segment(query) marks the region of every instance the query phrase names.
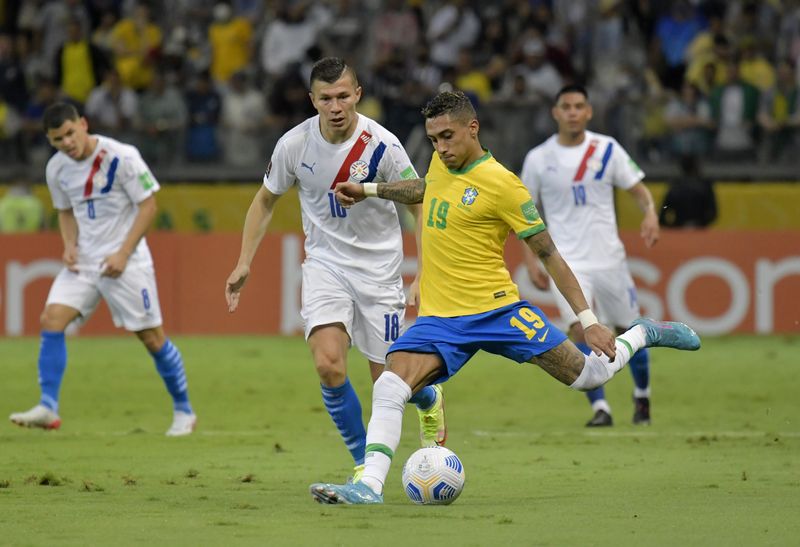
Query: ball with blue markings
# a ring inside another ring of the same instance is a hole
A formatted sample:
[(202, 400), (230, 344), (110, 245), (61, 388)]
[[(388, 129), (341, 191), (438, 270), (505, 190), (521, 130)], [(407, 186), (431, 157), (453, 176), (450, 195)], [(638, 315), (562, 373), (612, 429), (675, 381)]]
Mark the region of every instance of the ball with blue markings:
[(402, 482), (404, 490), (411, 501), (418, 504), (435, 504), (444, 505), (452, 503), (462, 492), (465, 481), (464, 465), (455, 453), (444, 447), (436, 446), (419, 449), (410, 456), (404, 466), (402, 474)]

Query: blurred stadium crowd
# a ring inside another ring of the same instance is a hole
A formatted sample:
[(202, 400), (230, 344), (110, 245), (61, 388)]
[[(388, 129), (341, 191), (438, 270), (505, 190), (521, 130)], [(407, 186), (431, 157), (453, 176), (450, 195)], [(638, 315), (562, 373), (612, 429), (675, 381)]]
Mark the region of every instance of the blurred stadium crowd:
[(722, 160), (768, 164), (797, 162), (800, 126), (798, 93), (800, 50), (800, 0), (672, 0), (434, 0), (231, 0), (225, 3), (212, 0), (0, 0), (0, 161), (41, 165), (51, 152), (41, 134), (40, 119), (45, 106), (62, 97), (81, 106), (94, 130), (135, 144), (153, 166), (208, 162), (229, 166), (262, 166), (278, 136), (314, 112), (306, 94), (311, 64), (322, 56), (341, 55), (357, 68), (365, 94), (360, 110), (385, 124), (415, 153), (430, 155), (421, 126), (420, 106), (442, 86), (454, 86), (471, 94), (479, 107), (485, 144), (511, 168), (519, 168), (525, 152), (554, 131), (548, 108), (561, 85), (575, 81), (587, 84), (595, 111), (592, 129), (613, 135), (639, 160), (649, 162), (676, 159), (689, 153)]

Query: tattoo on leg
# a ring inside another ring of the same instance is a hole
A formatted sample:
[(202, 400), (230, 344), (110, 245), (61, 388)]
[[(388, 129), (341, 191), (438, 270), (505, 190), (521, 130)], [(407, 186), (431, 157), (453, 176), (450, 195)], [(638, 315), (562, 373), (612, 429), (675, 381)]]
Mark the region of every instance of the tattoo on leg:
[(585, 357), (577, 348), (573, 343), (567, 340), (558, 346), (542, 354), (532, 358), (531, 362), (539, 366), (546, 372), (559, 381), (567, 385), (571, 385), (578, 377), (583, 369), (585, 361)]

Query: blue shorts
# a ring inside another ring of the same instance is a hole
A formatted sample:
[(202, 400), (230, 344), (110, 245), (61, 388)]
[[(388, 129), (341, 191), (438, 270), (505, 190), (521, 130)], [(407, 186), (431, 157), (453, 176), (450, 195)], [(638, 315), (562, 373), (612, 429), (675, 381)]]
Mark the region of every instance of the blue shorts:
[(528, 362), (534, 356), (539, 355), (563, 343), (568, 338), (551, 323), (540, 309), (523, 300), (507, 306), (479, 314), (447, 318), (428, 316), (419, 317), (414, 324), (397, 339), (388, 350), (388, 354), (400, 351), (416, 353), (434, 353), (441, 356), (446, 366), (446, 373), (433, 383), (443, 382), (460, 370), (478, 350), (500, 355), (520, 363)]

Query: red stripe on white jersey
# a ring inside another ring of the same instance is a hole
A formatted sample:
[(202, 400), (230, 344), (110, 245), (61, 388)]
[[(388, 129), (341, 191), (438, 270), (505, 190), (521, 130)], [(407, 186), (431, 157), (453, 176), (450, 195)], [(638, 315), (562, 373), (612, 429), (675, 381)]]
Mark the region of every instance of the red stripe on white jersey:
[(93, 162), (91, 169), (86, 181), (83, 193), (84, 197), (90, 197), (93, 191), (93, 178), (100, 168), (103, 159), (106, 154), (106, 149), (101, 149)]
[(582, 159), (578, 169), (572, 182), (578, 182), (582, 180), (586, 170), (588, 161), (591, 157), (596, 149), (598, 144), (598, 139), (592, 139)]
[(362, 131), (346, 157), (339, 170), (330, 187), (332, 189), (334, 189), (337, 183), (348, 181), (350, 174), (350, 165), (358, 158), (359, 158), (372, 138), (372, 135), (366, 131)]

